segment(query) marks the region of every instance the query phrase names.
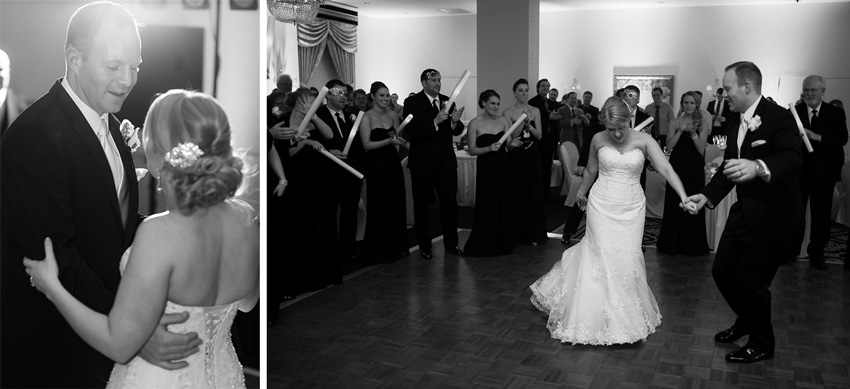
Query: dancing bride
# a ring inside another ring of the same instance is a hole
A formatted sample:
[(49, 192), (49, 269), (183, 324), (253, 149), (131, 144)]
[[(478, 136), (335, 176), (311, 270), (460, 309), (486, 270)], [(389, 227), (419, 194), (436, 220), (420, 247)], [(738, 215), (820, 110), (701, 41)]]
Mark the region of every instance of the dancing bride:
[(680, 180), (656, 142), (646, 133), (630, 130), (630, 112), (626, 104), (617, 97), (611, 97), (604, 104), (600, 112), (600, 119), (607, 129), (593, 136), (589, 159), (578, 194), (579, 205), (587, 211), (586, 237), (563, 253), (562, 258), (550, 271), (530, 286), (533, 293), (531, 301), (537, 308), (549, 315), (547, 326), (553, 339), (576, 344), (605, 345), (631, 343), (642, 340), (654, 332), (662, 319), (655, 299), (647, 284), (644, 258), (641, 247), (645, 218), (645, 197), (639, 182), (645, 159), (649, 158), (683, 202), (687, 197)]
[[(144, 147), (150, 171), (159, 181), (165, 194), (167, 211), (147, 218), (138, 229), (133, 246), (125, 252), (120, 265), (122, 277), (113, 307), (107, 316), (88, 308), (67, 291), (60, 282), (51, 239), (45, 239), (45, 257), (43, 261), (24, 258), (24, 264), (34, 286), (46, 295), (80, 336), (95, 349), (117, 362), (110, 377), (108, 387), (182, 388), (245, 387), (243, 373), (230, 338), (230, 328), (238, 309), (247, 312), (257, 303), (259, 295), (259, 233), (257, 220), (250, 205), (233, 198), (243, 179), (242, 160), (234, 155), (231, 145), (231, 132), (226, 114), (212, 97), (196, 92), (173, 90), (158, 97), (149, 109), (144, 125)], [(169, 327), (170, 331), (177, 333), (196, 332), (202, 341), (199, 352), (186, 359), (188, 367), (177, 370), (166, 370), (134, 357), (153, 332), (163, 313), (185, 312), (190, 314), (188, 321)]]

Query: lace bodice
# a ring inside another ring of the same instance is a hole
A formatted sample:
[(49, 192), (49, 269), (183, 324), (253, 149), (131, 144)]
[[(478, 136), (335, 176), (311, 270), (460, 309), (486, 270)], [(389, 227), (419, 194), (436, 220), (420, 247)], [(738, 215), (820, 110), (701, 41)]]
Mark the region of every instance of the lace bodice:
[[(107, 388), (245, 388), (242, 369), (231, 341), (231, 327), (240, 305), (239, 301), (228, 304), (209, 307), (185, 306), (167, 300), (165, 313), (173, 313), (188, 312), (190, 316), (186, 322), (168, 326), (169, 331), (176, 333), (196, 332), (202, 341), (199, 351), (186, 359), (190, 367), (173, 371), (165, 370), (150, 364), (138, 357), (133, 358), (127, 365), (116, 364), (112, 372)], [(120, 262), (120, 270), (122, 275), (129, 259), (132, 247), (126, 250)]]

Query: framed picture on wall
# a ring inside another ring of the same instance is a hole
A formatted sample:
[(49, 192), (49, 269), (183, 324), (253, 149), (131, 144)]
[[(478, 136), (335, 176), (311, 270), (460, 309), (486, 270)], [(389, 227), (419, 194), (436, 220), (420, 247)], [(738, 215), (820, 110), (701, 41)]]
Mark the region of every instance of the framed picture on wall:
[(615, 75), (613, 82), (613, 92), (616, 93), (616, 91), (628, 85), (635, 85), (641, 90), (640, 99), (638, 103), (639, 107), (644, 107), (652, 102), (651, 92), (654, 87), (659, 87), (663, 90), (662, 101), (673, 106), (675, 97), (674, 92), (674, 75)]

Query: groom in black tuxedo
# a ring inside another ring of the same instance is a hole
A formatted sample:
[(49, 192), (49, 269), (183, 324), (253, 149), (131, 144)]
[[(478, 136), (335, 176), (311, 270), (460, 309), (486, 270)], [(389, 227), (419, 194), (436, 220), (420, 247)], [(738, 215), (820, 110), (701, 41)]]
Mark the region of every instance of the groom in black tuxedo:
[[(66, 74), (48, 92), (26, 109), (3, 135), (0, 145), (0, 226), (0, 252), (2, 256), (0, 263), (0, 313), (3, 319), (0, 329), (0, 387), (104, 387), (114, 363), (93, 349), (78, 337), (49, 300), (32, 286), (22, 267), (23, 257), (44, 258), (44, 238), (52, 238), (59, 270), (59, 278), (65, 288), (88, 307), (104, 314), (109, 314), (120, 281), (119, 262), (123, 252), (130, 246), (141, 219), (138, 214), (138, 187), (131, 151), (119, 129), (119, 120), (111, 113), (118, 112), (136, 82), (142, 54), (136, 22), (128, 11), (115, 3), (101, 2), (81, 7), (70, 20), (65, 45)], [(181, 359), (197, 351), (197, 335), (178, 335), (165, 332), (165, 324), (186, 321), (187, 315), (165, 316), (140, 355), (150, 362), (166, 368), (182, 367), (186, 363), (172, 364), (168, 361)]]
[[(631, 112), (631, 119), (630, 123), (631, 129), (634, 129), (646, 120), (650, 118), (650, 115), (640, 109), (638, 105), (640, 98), (640, 89), (634, 85), (627, 85), (624, 89), (623, 99)], [(640, 178), (640, 185), (644, 191), (646, 187), (647, 174), (646, 172), (649, 164), (649, 160), (647, 160), (644, 165)], [(657, 138), (657, 133), (653, 131), (654, 123), (652, 123), (642, 129), (642, 131), (651, 134), (654, 139)]]
[(464, 108), (456, 109), (453, 103), (451, 107), (444, 107), (448, 97), (439, 93), (441, 88), (441, 75), (436, 69), (426, 69), (419, 77), (424, 90), (404, 100), (403, 117), (414, 115), (411, 121), (399, 136), (410, 141), (408, 164), (411, 174), (412, 193), (414, 205), (414, 219), (417, 237), (421, 255), (424, 259), (432, 259), (431, 239), (428, 235), (428, 206), (435, 189), (440, 203), (441, 227), (446, 251), (461, 256), (463, 251), (458, 247), (456, 194), (457, 190), (457, 163), (453, 146), (453, 136), (461, 135), (465, 125), (459, 121)]
[[(346, 116), (343, 110), (346, 105), (346, 90), (345, 85), (342, 81), (334, 79), (329, 81), (325, 85), (329, 91), (327, 95), (327, 104), (322, 106), (316, 111), (316, 115), (332, 129), (333, 138), (322, 143), (329, 152), (342, 159), (361, 173), (365, 173), (365, 151), (356, 129), (352, 134), (351, 130), (356, 118)], [(334, 181), (336, 202), (339, 207), (339, 241), (340, 265), (353, 262), (355, 253), (358, 208), (361, 192), (361, 180), (339, 166), (334, 165)], [(342, 153), (350, 135), (354, 138), (347, 154)]]
[(788, 247), (788, 240), (803, 222), (799, 177), (802, 160), (799, 135), (793, 117), (789, 111), (763, 98), (761, 94), (762, 77), (759, 68), (751, 62), (738, 62), (726, 68), (723, 80), (731, 110), (740, 113), (724, 123), (728, 139), (724, 165), (700, 194), (689, 196), (688, 201), (696, 204), (694, 213), (706, 205), (712, 209), (735, 187), (739, 200), (732, 206), (715, 256), (712, 273), (719, 290), (737, 317), (733, 326), (715, 335), (715, 342), (731, 343), (749, 334), (748, 342), (738, 350), (726, 355), (725, 360), (732, 363), (750, 363), (773, 358), (775, 341), (771, 320), (771, 295), (769, 287)]

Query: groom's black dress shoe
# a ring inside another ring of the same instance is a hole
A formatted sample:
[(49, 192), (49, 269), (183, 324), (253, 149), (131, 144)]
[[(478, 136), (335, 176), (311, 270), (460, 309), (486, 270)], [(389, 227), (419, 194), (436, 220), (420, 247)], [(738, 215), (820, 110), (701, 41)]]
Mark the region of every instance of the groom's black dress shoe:
[(450, 246), (445, 247), (445, 250), (448, 252), (458, 256), (462, 256), (463, 254), (463, 252), (457, 245), (448, 247)]
[(749, 334), (748, 332), (736, 326), (733, 326), (728, 329), (720, 332), (715, 335), (715, 341), (721, 343), (732, 343), (736, 341), (742, 337)]
[(768, 359), (772, 359), (774, 356), (774, 351), (765, 351), (755, 346), (745, 345), (745, 346), (736, 351), (730, 353), (725, 356), (725, 360), (730, 363), (752, 363)]
[(562, 235), (561, 242), (561, 243), (567, 246), (568, 247), (570, 247), (572, 243), (571, 240), (571, 238), (572, 234), (565, 233)]
[(428, 260), (432, 259), (432, 253), (430, 249), (422, 249), (420, 252), (421, 257), (426, 260)]

